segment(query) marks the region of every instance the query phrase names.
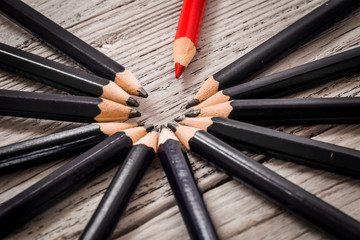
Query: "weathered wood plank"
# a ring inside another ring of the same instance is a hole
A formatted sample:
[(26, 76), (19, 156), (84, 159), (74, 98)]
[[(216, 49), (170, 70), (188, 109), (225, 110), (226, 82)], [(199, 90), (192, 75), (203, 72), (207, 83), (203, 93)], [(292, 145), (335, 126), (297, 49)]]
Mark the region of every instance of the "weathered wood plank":
[[(148, 99), (139, 99), (141, 105), (139, 109), (144, 115), (139, 119), (149, 123), (162, 124), (185, 112), (184, 105), (197, 91), (205, 79), (326, 1), (322, 0), (267, 1), (263, 0), (249, 1), (208, 1), (196, 56), (180, 79), (174, 79), (172, 45), (182, 1), (108, 0), (104, 1), (96, 0), (44, 1), (26, 0), (27, 3), (96, 48), (130, 69), (139, 79), (150, 94)], [(189, 153), (191, 163), (211, 215), (222, 239), (327, 239), (327, 236), (273, 204), (241, 184), (234, 181), (193, 154)], [(158, 159), (156, 158), (146, 173), (113, 235), (113, 239), (188, 239), (181, 217)], [(116, 171), (117, 167), (91, 181), (81, 189), (19, 228), (9, 239), (76, 239), (90, 218)], [(360, 221), (360, 189), (359, 181), (342, 176), (279, 160), (271, 159), (265, 165)], [(360, 11), (358, 10), (258, 76), (263, 76), (359, 46), (360, 32)], [(72, 123), (20, 118), (0, 117), (0, 146), (74, 127), (80, 125)], [(75, 67), (80, 67), (73, 61), (0, 15), (0, 40), (5, 43)], [(360, 150), (360, 125), (317, 126), (289, 126), (278, 128), (284, 131)], [(69, 160), (60, 161), (46, 164), (10, 174), (0, 176), (0, 203), (5, 201)], [(347, 77), (291, 96), (296, 97), (338, 97), (359, 96), (360, 75)], [(65, 93), (1, 70), (0, 75), (0, 88), (65, 94)], [(264, 157), (254, 155), (258, 160)]]

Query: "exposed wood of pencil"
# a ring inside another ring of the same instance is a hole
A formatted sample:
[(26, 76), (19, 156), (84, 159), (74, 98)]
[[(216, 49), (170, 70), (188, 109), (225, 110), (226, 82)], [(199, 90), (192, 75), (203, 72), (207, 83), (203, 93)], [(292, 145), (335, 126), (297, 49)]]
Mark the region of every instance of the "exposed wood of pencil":
[(227, 66), (210, 77), (204, 82), (200, 89), (191, 101), (186, 105), (189, 107), (196, 105), (213, 95), (218, 91), (238, 84), (247, 80), (255, 74), (271, 64), (281, 57), (298, 47), (307, 40), (319, 33), (326, 28), (348, 13), (357, 9), (360, 4), (360, 1), (348, 0), (330, 0), (325, 3), (266, 41), (261, 44), (257, 47)]
[(74, 156), (81, 153), (90, 148), (114, 133), (119, 131), (137, 126), (137, 123), (117, 123), (105, 123), (91, 124), (60, 132), (24, 141), (1, 147), (0, 148), (0, 173), (6, 173), (28, 167), (32, 167), (41, 163), (57, 160), (62, 158)]
[(360, 47), (315, 61), (280, 72), (244, 83), (228, 88), (221, 90), (198, 105), (194, 107), (195, 110), (235, 99), (243, 99), (277, 97), (281, 97), (320, 85), (360, 71)]
[(113, 82), (81, 70), (70, 67), (15, 48), (0, 43), (0, 67), (13, 72), (22, 74), (34, 80), (38, 81), (67, 92), (80, 95), (85, 95), (104, 98), (110, 100), (126, 105), (135, 106), (135, 107), (139, 106), (138, 102), (121, 88)]
[(184, 70), (188, 65), (196, 53), (196, 49), (200, 33), (202, 21), (205, 10), (206, 0), (184, 0), (180, 16), (173, 46), (175, 67), (175, 77), (178, 79)]
[(340, 146), (282, 132), (246, 123), (228, 119), (216, 117), (204, 117), (202, 118), (186, 118), (179, 121), (180, 124), (202, 129), (213, 135), (222, 139), (240, 143), (247, 149), (254, 147), (264, 153), (278, 158), (312, 166), (318, 168), (333, 171), (344, 175), (360, 178), (360, 151)]
[(138, 127), (121, 131), (109, 137), (84, 153), (64, 165), (12, 198), (5, 202), (0, 207), (0, 222), (3, 227), (0, 230), (0, 236), (3, 237), (8, 234), (17, 227), (33, 217), (75, 190), (94, 176), (113, 166), (121, 160), (121, 155), (125, 153), (132, 145), (136, 141), (146, 134), (153, 127), (149, 126), (147, 127)]
[(129, 201), (141, 179), (156, 153), (158, 134), (155, 130), (144, 136), (135, 143), (125, 159), (123, 164), (114, 177), (109, 187), (84, 230), (79, 239), (85, 240), (109, 239), (118, 221), (125, 210)]
[(198, 188), (186, 154), (181, 150), (179, 141), (176, 138), (174, 134), (167, 128), (162, 128), (159, 141), (158, 154), (169, 183), (186, 226), (191, 239), (219, 239), (209, 214), (203, 201), (202, 196)]
[(185, 114), (188, 117), (209, 117), (207, 116), (221, 117), (249, 122), (272, 124), (316, 124), (339, 123), (360, 123), (360, 97), (348, 97), (346, 98), (314, 98), (288, 99), (284, 98), (274, 99), (261, 99), (239, 100), (234, 100), (207, 107), (197, 110), (190, 111)]
[(184, 144), (188, 145), (190, 150), (200, 155), (236, 179), (244, 183), (271, 200), (274, 201), (296, 215), (302, 218), (336, 238), (343, 239), (359, 239), (360, 235), (360, 223), (356, 220), (347, 215), (296, 185), (237, 150), (219, 139), (200, 129), (180, 125), (170, 124), (169, 126)]
[(143, 97), (147, 97), (147, 94), (138, 81), (131, 72), (116, 62), (75, 36), (51, 20), (24, 3), (18, 0), (4, 0), (0, 2), (1, 11), (9, 17), (28, 29), (81, 64), (91, 71), (100, 76), (114, 81), (122, 88), (129, 93), (134, 95), (138, 95)]
[(106, 122), (126, 119), (140, 116), (140, 113), (132, 108), (109, 100), (94, 97), (76, 96), (28, 92), (5, 90), (0, 90), (0, 114), (11, 116), (36, 118), (67, 121), (84, 122)]

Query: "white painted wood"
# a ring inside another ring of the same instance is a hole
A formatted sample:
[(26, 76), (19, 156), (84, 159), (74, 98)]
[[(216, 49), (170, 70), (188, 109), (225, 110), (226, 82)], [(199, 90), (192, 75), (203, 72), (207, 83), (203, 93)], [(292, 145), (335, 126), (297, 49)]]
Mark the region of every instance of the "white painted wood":
[[(139, 120), (144, 120), (148, 123), (163, 124), (185, 112), (184, 106), (198, 90), (205, 79), (326, 1), (322, 0), (286, 0), (224, 1), (214, 0), (207, 3), (197, 54), (180, 79), (175, 79), (172, 55), (172, 45), (182, 1), (108, 0), (71, 0), (65, 1), (47, 0), (24, 0), (30, 5), (96, 48), (130, 69), (139, 79), (150, 94), (149, 99), (139, 99), (141, 105), (139, 109), (143, 115)], [(308, 224), (291, 215), (246, 187), (230, 178), (194, 154), (189, 153), (191, 163), (211, 216), (222, 239), (328, 239), (328, 237)], [(187, 233), (158, 158), (156, 158), (146, 173), (113, 235), (113, 239), (188, 239)], [(79, 190), (16, 230), (8, 239), (77, 239), (100, 200), (117, 169), (115, 168), (91, 181)], [(360, 185), (358, 180), (271, 158), (263, 164), (360, 221)], [(360, 11), (358, 10), (259, 75), (263, 76), (359, 46), (360, 34)], [(81, 125), (73, 123), (8, 117), (0, 117), (0, 146)], [(0, 41), (22, 49), (76, 67), (80, 66), (4, 17), (0, 15)], [(284, 131), (360, 150), (360, 125), (323, 125), (319, 126), (288, 126), (278, 128)], [(65, 159), (9, 174), (0, 176), (0, 203), (5, 201), (68, 161)], [(295, 94), (291, 97), (338, 97), (359, 96), (360, 76), (347, 77), (328, 84)], [(66, 94), (58, 90), (13, 74), (0, 70), (0, 88)], [(258, 159), (264, 159), (263, 155), (251, 155)]]

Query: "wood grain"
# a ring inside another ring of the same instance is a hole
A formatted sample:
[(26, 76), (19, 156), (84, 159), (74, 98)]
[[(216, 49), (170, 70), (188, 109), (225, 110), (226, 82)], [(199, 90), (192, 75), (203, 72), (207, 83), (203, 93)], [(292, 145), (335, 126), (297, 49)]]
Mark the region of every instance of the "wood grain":
[[(138, 99), (141, 105), (139, 109), (143, 114), (140, 120), (155, 124), (165, 124), (186, 111), (184, 106), (198, 90), (205, 79), (238, 58), (324, 2), (326, 0), (300, 0), (208, 1), (196, 55), (179, 80), (173, 77), (172, 45), (181, 8), (182, 1), (108, 0), (71, 0), (67, 1), (45, 0), (26, 0), (24, 1), (94, 47), (116, 60), (134, 73), (149, 93), (149, 99)], [(194, 154), (188, 154), (199, 185), (221, 239), (328, 239), (328, 237), (303, 221), (291, 215), (248, 188), (230, 178)], [(188, 239), (186, 230), (158, 158), (155, 158), (140, 184), (112, 237), (116, 239)], [(81, 189), (22, 226), (6, 239), (77, 239), (100, 200), (116, 171), (115, 168), (93, 180)], [(258, 155), (249, 154), (268, 167), (360, 221), (360, 181), (331, 173)], [(360, 34), (360, 11), (358, 10), (259, 75), (263, 76), (359, 46)], [(0, 146), (78, 126), (74, 123), (6, 117), (0, 117)], [(80, 66), (30, 33), (0, 15), (0, 40), (7, 44), (74, 67)], [(360, 125), (322, 125), (318, 126), (285, 126), (277, 129), (284, 131), (360, 150)], [(51, 172), (70, 159), (58, 161), (0, 176), (0, 203), (5, 201)], [(360, 75), (347, 77), (291, 96), (296, 97), (339, 97), (360, 96)], [(7, 89), (65, 94), (65, 93), (8, 72), (0, 70), (0, 88)]]

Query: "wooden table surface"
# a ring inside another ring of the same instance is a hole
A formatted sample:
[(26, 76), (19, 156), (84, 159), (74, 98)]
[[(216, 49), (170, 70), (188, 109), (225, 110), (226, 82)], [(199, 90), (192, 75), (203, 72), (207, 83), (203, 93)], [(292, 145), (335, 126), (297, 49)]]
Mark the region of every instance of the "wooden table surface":
[[(144, 120), (148, 123), (160, 125), (168, 122), (186, 111), (184, 106), (198, 90), (204, 80), (326, 1), (324, 0), (258, 0), (254, 1), (240, 0), (209, 0), (207, 4), (197, 54), (180, 79), (175, 79), (172, 52), (172, 45), (181, 8), (182, 1), (112, 0), (70, 0), (66, 1), (48, 0), (25, 0), (28, 4), (99, 50), (125, 66), (135, 74), (149, 93), (148, 99), (139, 99), (142, 117), (133, 121)], [(188, 153), (193, 169), (207, 206), (221, 239), (326, 239), (330, 238), (311, 225), (290, 214), (240, 183), (235, 181), (194, 154)], [(160, 164), (156, 157), (145, 175), (112, 236), (113, 239), (189, 239), (188, 235), (169, 185)], [(77, 191), (16, 230), (6, 239), (77, 239), (90, 218), (119, 166), (95, 178)], [(360, 220), (360, 180), (316, 169), (255, 154), (249, 153), (256, 160), (260, 160), (266, 166), (358, 220)], [(259, 75), (266, 75), (356, 47), (360, 47), (360, 11), (358, 10)], [(0, 146), (79, 126), (74, 123), (0, 116)], [(80, 67), (50, 46), (0, 15), (0, 42), (76, 67)], [(360, 125), (322, 125), (318, 126), (295, 126), (279, 127), (280, 130), (360, 150)], [(0, 176), (0, 202), (4, 202), (70, 160), (65, 159)], [(360, 96), (360, 75), (347, 77), (291, 96), (296, 97), (339, 97)], [(0, 70), (0, 89), (7, 89), (65, 94), (52, 88), (5, 71)]]

